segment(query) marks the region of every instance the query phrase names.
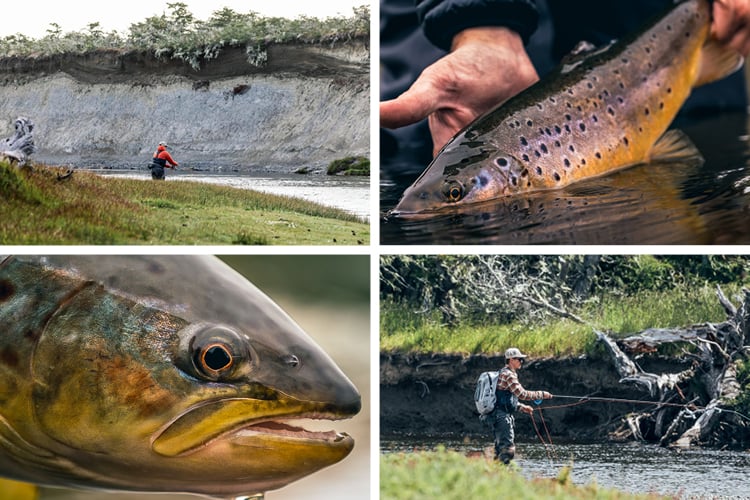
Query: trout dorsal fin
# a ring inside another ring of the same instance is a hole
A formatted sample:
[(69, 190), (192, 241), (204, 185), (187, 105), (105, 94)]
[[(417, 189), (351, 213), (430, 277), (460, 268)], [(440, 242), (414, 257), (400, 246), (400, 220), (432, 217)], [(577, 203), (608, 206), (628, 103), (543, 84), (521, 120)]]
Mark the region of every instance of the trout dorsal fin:
[(719, 80), (735, 72), (742, 66), (744, 59), (741, 54), (712, 38), (711, 37), (702, 48), (697, 79), (693, 86), (696, 87)]
[(677, 162), (698, 161), (703, 162), (703, 158), (700, 152), (686, 134), (680, 130), (673, 129), (666, 132), (656, 141), (650, 152), (649, 161), (654, 162)]

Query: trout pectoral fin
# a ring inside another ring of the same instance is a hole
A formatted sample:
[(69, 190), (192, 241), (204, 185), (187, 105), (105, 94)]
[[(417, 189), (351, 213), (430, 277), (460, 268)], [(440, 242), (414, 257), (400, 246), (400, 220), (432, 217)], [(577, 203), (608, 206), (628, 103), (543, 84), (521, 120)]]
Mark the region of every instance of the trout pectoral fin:
[(37, 500), (39, 497), (38, 487), (31, 484), (19, 482), (4, 478), (0, 478), (0, 497), (16, 500)]
[(649, 157), (650, 161), (655, 162), (693, 162), (697, 161), (702, 162), (703, 158), (700, 152), (685, 133), (679, 130), (672, 129), (666, 132), (659, 138), (652, 148)]
[(693, 86), (696, 87), (719, 80), (735, 72), (742, 66), (744, 59), (741, 54), (714, 39), (709, 39), (702, 48), (700, 62), (697, 79)]

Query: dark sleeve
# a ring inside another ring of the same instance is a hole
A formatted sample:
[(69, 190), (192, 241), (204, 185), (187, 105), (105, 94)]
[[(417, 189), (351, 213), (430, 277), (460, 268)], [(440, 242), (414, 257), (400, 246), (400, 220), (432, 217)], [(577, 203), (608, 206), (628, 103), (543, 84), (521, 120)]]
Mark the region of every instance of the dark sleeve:
[(536, 28), (538, 21), (538, 11), (534, 0), (416, 0), (417, 14), (425, 35), (433, 44), (446, 51), (450, 50), (453, 37), (464, 29), (483, 26), (504, 26), (518, 33), (526, 44)]

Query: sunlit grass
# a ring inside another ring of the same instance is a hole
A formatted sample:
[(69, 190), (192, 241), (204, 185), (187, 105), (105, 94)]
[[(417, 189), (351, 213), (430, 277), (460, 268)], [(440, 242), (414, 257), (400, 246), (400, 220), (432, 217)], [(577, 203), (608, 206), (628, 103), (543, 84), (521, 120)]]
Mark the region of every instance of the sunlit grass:
[(485, 458), (469, 458), (459, 453), (440, 449), (433, 452), (398, 453), (382, 455), (380, 461), (380, 498), (384, 500), (414, 500), (444, 498), (512, 498), (516, 500), (549, 499), (650, 499), (667, 498), (656, 495), (634, 495), (599, 487), (594, 483), (581, 487), (570, 483), (570, 469), (566, 467), (560, 471), (557, 478), (528, 480), (513, 467), (502, 466)]
[[(596, 343), (594, 328), (612, 333), (616, 337), (632, 334), (647, 328), (678, 327), (709, 321), (717, 323), (726, 319), (716, 297), (715, 288), (706, 286), (693, 289), (681, 288), (676, 290), (656, 292), (649, 291), (630, 296), (609, 295), (589, 304), (576, 313), (588, 323), (580, 324), (567, 319), (552, 318), (536, 323), (515, 322), (508, 324), (493, 324), (490, 317), (484, 324), (460, 324), (454, 328), (443, 325), (439, 313), (419, 314), (400, 304), (387, 300), (381, 302), (381, 349), (387, 351), (414, 352), (437, 352), (470, 354), (503, 352), (508, 346), (515, 346), (536, 356), (570, 356), (591, 352)], [(726, 287), (724, 292), (730, 296), (738, 289)]]
[(344, 211), (300, 199), (196, 182), (157, 182), (99, 176), (85, 171), (77, 171), (68, 179), (58, 180), (61, 169), (40, 167), (24, 171), (0, 162), (0, 197), (3, 201), (3, 217), (0, 221), (0, 243), (21, 245), (32, 244), (300, 244), (367, 244), (369, 240), (369, 225), (359, 218)]

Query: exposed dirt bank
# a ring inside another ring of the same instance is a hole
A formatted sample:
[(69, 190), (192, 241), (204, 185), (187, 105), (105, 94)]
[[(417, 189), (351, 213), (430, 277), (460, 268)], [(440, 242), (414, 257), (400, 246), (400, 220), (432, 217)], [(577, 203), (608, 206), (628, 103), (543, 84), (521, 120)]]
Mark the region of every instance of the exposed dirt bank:
[(188, 167), (249, 169), (279, 164), (293, 170), (302, 165), (321, 166), (344, 156), (369, 155), (369, 40), (361, 39), (329, 45), (284, 44), (268, 46), (268, 62), (260, 68), (248, 63), (244, 48), (226, 48), (217, 59), (202, 61), (200, 71), (181, 61), (157, 58), (142, 53), (103, 51), (82, 55), (61, 55), (50, 57), (0, 59), (0, 135), (9, 135), (16, 117), (29, 116), (36, 125), (37, 161), (85, 166), (136, 167), (145, 164), (160, 140), (170, 141), (176, 160)]
[(102, 50), (79, 55), (75, 54), (63, 54), (41, 57), (0, 57), (0, 85), (21, 84), (60, 72), (66, 73), (81, 83), (95, 84), (126, 83), (151, 85), (171, 82), (176, 75), (196, 81), (205, 81), (249, 75), (285, 75), (291, 77), (340, 78), (368, 75), (369, 66), (369, 39), (362, 38), (334, 44), (291, 44), (271, 45), (267, 47), (268, 61), (260, 67), (250, 64), (244, 47), (229, 47), (222, 49), (218, 58), (201, 61), (200, 70), (196, 70), (182, 60), (163, 58), (155, 58), (151, 53)]
[[(473, 401), (475, 382), (481, 372), (500, 369), (504, 363), (502, 356), (418, 355), (381, 354), (380, 359), (381, 436), (390, 437), (402, 435), (454, 437), (452, 438), (486, 436), (488, 431), (479, 420)], [(544, 390), (560, 395), (596, 396), (643, 400), (643, 393), (631, 389), (620, 383), (618, 374), (608, 358), (580, 358), (531, 360), (518, 374), (523, 387), (532, 390)], [(622, 417), (631, 411), (642, 410), (643, 406), (618, 403), (589, 402), (581, 405), (543, 411), (544, 419), (553, 437), (585, 441), (609, 439), (611, 432), (622, 425)], [(687, 365), (664, 358), (658, 358), (643, 362), (645, 370), (675, 372), (684, 369)], [(516, 418), (517, 432), (520, 438), (535, 438), (535, 432), (530, 418), (519, 414)], [(545, 406), (568, 405), (576, 401), (565, 399), (553, 399), (544, 403)]]

